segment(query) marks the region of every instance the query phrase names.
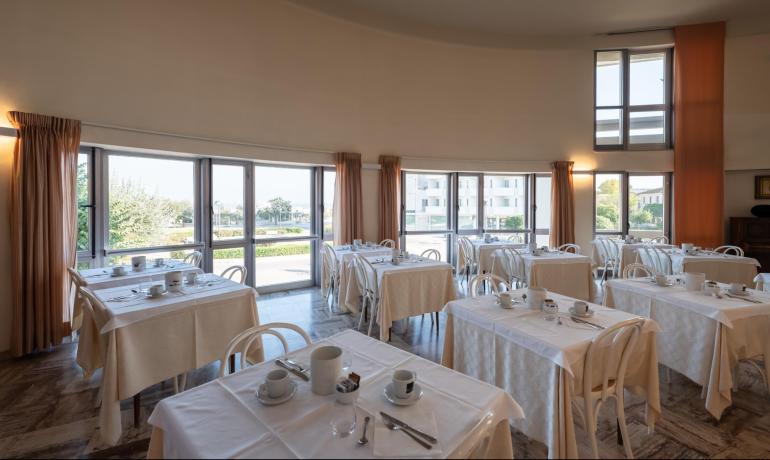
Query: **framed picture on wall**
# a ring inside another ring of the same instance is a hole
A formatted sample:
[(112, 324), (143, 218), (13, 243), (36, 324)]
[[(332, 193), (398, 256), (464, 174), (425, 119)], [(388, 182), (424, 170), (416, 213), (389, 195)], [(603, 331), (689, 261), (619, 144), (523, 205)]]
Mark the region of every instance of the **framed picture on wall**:
[(770, 199), (770, 175), (766, 175), (764, 176), (755, 176), (755, 199)]

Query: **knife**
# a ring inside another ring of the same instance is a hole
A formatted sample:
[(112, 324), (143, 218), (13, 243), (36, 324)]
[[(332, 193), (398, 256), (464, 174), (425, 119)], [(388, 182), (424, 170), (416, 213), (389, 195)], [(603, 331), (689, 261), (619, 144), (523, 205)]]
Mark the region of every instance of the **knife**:
[(401, 428), (411, 432), (422, 437), (429, 442), (435, 444), (439, 441), (434, 437), (412, 427), (400, 420), (381, 411), (380, 414), (383, 418)]
[(575, 322), (576, 322), (592, 326), (593, 327), (602, 330), (606, 329), (605, 327), (588, 321), (583, 320), (574, 316), (570, 316), (574, 323)]
[(764, 302), (754, 299), (750, 297), (740, 296), (735, 296), (728, 293), (723, 294), (730, 298), (738, 300), (744, 300), (753, 303), (758, 304), (762, 304), (766, 302)]
[(282, 367), (306, 381), (309, 381), (309, 376), (299, 369), (291, 365), (280, 359), (276, 359), (275, 362), (278, 366)]

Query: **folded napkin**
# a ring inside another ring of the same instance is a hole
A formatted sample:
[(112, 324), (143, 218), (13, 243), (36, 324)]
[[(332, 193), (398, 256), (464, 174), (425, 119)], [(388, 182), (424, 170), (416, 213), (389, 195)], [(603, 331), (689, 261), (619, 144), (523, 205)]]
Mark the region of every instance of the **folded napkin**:
[(416, 410), (394, 412), (384, 411), (415, 428), (440, 440), (429, 451), (413, 440), (405, 433), (388, 429), (379, 414), (376, 416), (374, 438), (374, 457), (401, 458), (423, 458), (439, 456), (442, 452), (440, 439), (434, 413), (422, 411), (412, 406)]

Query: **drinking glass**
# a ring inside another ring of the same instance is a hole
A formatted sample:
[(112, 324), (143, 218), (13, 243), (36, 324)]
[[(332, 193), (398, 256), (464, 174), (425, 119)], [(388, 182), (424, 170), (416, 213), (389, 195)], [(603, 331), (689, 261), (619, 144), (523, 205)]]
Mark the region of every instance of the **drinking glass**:
[(344, 375), (347, 376), (351, 371), (352, 366), (353, 362), (353, 353), (347, 350), (343, 349), (342, 352), (342, 370)]
[(330, 422), (332, 430), (332, 434), (334, 438), (345, 438), (355, 432), (356, 424), (356, 406), (352, 403), (346, 404), (335, 400), (332, 404), (332, 416)]

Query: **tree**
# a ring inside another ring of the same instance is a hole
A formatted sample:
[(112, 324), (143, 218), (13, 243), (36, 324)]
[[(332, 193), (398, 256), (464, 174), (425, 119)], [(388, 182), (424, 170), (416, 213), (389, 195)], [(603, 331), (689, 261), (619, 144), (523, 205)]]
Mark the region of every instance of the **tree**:
[(618, 196), (620, 192), (620, 184), (618, 179), (610, 179), (612, 180), (607, 180), (601, 183), (598, 188), (601, 194)]
[(80, 250), (88, 249), (89, 237), (89, 215), (88, 208), (80, 207), (89, 204), (88, 173), (87, 168), (87, 164), (79, 163), (77, 173), (77, 204), (78, 202), (77, 215), (78, 224), (77, 231), (77, 249)]
[(257, 213), (259, 217), (265, 220), (272, 221), (277, 225), (284, 214), (290, 214), (292, 210), (291, 202), (280, 197), (277, 197), (269, 200), (269, 206), (259, 209)]
[(641, 211), (634, 211), (630, 213), (629, 218), (630, 222), (636, 226), (640, 226), (644, 224), (649, 224), (653, 222), (653, 217), (651, 213), (647, 211), (643, 210)]
[(501, 226), (502, 229), (513, 230), (524, 229), (524, 219), (522, 215), (518, 215), (507, 217), (502, 219)]
[(616, 205), (612, 204), (597, 204), (596, 210), (597, 218), (597, 228), (599, 228), (599, 217), (605, 218), (607, 226), (600, 228), (605, 229), (618, 229), (618, 224), (619, 214)]
[(109, 225), (110, 247), (118, 249), (123, 248), (151, 246), (160, 234), (162, 229), (170, 224), (172, 219), (172, 210), (168, 201), (148, 192), (132, 181), (119, 181), (115, 180), (110, 183)]
[(663, 204), (659, 203), (651, 203), (644, 206), (642, 210), (649, 212), (654, 218), (659, 219), (663, 219)]

